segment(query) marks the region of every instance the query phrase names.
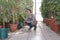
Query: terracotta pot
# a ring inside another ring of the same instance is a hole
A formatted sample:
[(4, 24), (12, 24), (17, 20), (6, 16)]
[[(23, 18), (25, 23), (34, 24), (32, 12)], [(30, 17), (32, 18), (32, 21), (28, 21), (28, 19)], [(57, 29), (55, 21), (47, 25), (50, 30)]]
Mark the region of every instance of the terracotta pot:
[(50, 26), (51, 19), (48, 19), (48, 25)]
[(0, 27), (1, 28), (2, 28), (1, 24)]
[(50, 23), (51, 19), (47, 18), (46, 23), (48, 26)]
[(53, 23), (54, 24), (51, 20), (49, 23), (50, 28), (51, 26), (52, 28)]
[(52, 19), (48, 19), (48, 25), (51, 27), (53, 23), (54, 23), (56, 22)]
[(54, 23), (52, 29), (56, 32), (60, 31), (59, 30), (59, 26), (55, 24)]
[(17, 24), (9, 24), (9, 27), (10, 31), (14, 32), (15, 31), (17, 30)]

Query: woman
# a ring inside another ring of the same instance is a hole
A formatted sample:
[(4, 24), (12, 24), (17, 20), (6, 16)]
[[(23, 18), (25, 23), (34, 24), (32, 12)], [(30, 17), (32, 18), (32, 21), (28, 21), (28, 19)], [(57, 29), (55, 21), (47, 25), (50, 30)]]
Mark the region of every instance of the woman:
[(29, 9), (27, 9), (27, 15), (24, 21), (29, 27), (30, 25), (29, 31), (33, 26), (34, 28), (35, 31), (36, 29), (37, 22), (35, 16), (33, 15), (31, 10)]

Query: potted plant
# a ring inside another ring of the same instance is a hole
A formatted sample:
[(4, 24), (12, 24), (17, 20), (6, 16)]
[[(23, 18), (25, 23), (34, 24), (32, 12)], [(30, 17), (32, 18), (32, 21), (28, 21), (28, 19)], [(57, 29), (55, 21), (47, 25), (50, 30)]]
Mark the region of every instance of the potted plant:
[(10, 12), (11, 10), (11, 16), (9, 13), (10, 17), (9, 15), (10, 19), (9, 26), (10, 31), (12, 31), (12, 32), (17, 30), (17, 23), (18, 25), (17, 20), (18, 22), (17, 13), (17, 3), (16, 2), (18, 1), (14, 0), (15, 1), (10, 0), (9, 2), (11, 2), (10, 5), (10, 9), (11, 7)]
[(43, 19), (48, 18), (49, 21), (51, 19), (51, 15), (52, 17), (55, 13), (53, 12), (56, 10), (54, 10), (56, 2), (55, 2), (52, 0), (43, 0), (42, 2), (41, 11)]
[(56, 6), (55, 3), (56, 5), (56, 3), (52, 1), (48, 1), (50, 2), (47, 2), (47, 6), (48, 4), (47, 8), (48, 12), (48, 16), (49, 20), (48, 19), (49, 23), (48, 21), (50, 27), (52, 27), (52, 25), (55, 21), (54, 17), (57, 16), (55, 14), (55, 10), (54, 10)]
[[(42, 3), (41, 7), (40, 10), (41, 8), (41, 13), (43, 18), (43, 22), (44, 22), (49, 19), (47, 18), (50, 17), (50, 12), (48, 10), (48, 5), (47, 5), (49, 1), (50, 0), (43, 0)], [(47, 22), (48, 24), (48, 21)]]
[(33, 8), (32, 2), (33, 4), (32, 0), (27, 0), (29, 1), (25, 0), (23, 0), (18, 2), (19, 3), (19, 7), (18, 10), (19, 8), (18, 12), (19, 10), (18, 15), (18, 29), (19, 29), (24, 26), (23, 21), (24, 23), (24, 18), (26, 15), (26, 8), (34, 9)]
[(60, 28), (59, 25), (60, 25), (59, 21), (60, 23), (60, 7), (59, 3), (60, 1), (58, 0), (59, 1), (54, 1), (54, 11), (52, 11), (53, 13), (52, 12), (53, 18), (54, 20), (55, 18), (55, 22), (53, 23), (52, 24), (52, 29), (56, 32), (58, 32)]
[(2, 4), (1, 3), (0, 11), (2, 12), (0, 12), (2, 19), (2, 24), (3, 28), (0, 28), (0, 39), (3, 39), (8, 38), (8, 28), (5, 28), (5, 5), (6, 1), (4, 0), (0, 0)]
[(60, 12), (58, 12), (56, 18), (55, 24), (58, 25), (54, 28), (55, 29), (53, 30), (58, 32), (60, 29)]
[[(42, 11), (40, 12), (48, 14), (47, 18), (48, 17), (47, 25), (48, 23), (49, 25), (53, 30), (57, 32), (58, 30), (59, 32), (59, 28), (58, 25), (60, 25), (59, 22), (60, 21), (59, 17), (60, 13), (59, 15), (60, 11), (60, 7), (59, 3), (60, 1), (58, 0), (59, 1), (55, 0), (43, 0), (42, 5), (42, 10), (41, 8)], [(43, 13), (43, 15), (44, 15), (44, 14)]]

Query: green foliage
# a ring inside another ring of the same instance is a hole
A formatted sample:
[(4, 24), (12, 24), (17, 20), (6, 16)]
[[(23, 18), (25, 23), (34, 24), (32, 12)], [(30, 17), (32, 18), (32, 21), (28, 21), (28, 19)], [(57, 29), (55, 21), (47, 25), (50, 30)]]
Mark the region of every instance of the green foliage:
[(0, 25), (2, 25), (2, 14), (0, 12)]
[(42, 3), (41, 7), (41, 11), (43, 18), (47, 18), (48, 17), (47, 14), (48, 16), (47, 12), (48, 14), (47, 10), (48, 12), (47, 8), (47, 4), (48, 0), (43, 0)]
[(20, 15), (18, 15), (19, 22), (22, 22), (23, 24), (24, 18)]
[[(4, 22), (16, 23), (16, 21), (18, 21), (19, 20), (19, 22), (22, 22), (24, 19), (23, 18), (26, 15), (26, 8), (29, 8), (32, 9), (33, 8), (32, 0), (18, 0), (18, 1), (17, 0), (0, 0), (0, 25), (2, 23), (3, 18), (4, 18)], [(2, 11), (2, 8), (4, 8), (4, 10)], [(3, 14), (4, 14), (4, 17), (3, 17)], [(3, 7), (1, 8), (1, 7)], [(2, 12), (3, 12), (3, 13)], [(23, 16), (23, 17), (22, 17)], [(3, 17), (3, 18), (2, 18)]]
[(60, 20), (60, 0), (43, 0), (41, 8), (42, 15), (44, 15), (44, 17), (49, 17), (47, 16), (50, 12), (50, 19), (52, 17), (57, 20), (59, 20), (58, 23)]

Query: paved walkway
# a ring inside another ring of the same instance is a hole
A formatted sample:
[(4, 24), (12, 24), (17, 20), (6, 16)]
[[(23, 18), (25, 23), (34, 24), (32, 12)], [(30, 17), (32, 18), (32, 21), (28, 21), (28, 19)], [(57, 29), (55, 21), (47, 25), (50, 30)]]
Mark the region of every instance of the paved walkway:
[(10, 38), (7, 40), (60, 40), (60, 36), (49, 28), (49, 27), (44, 24), (45, 23), (39, 22), (37, 26), (37, 30), (35, 32), (33, 29), (30, 31), (28, 31), (28, 26), (27, 26), (24, 28), (23, 28), (20, 30), (12, 34), (15, 34), (8, 37)]

